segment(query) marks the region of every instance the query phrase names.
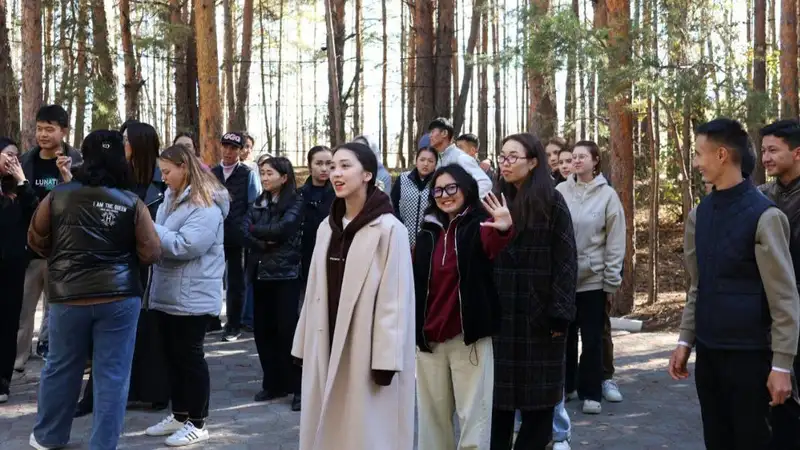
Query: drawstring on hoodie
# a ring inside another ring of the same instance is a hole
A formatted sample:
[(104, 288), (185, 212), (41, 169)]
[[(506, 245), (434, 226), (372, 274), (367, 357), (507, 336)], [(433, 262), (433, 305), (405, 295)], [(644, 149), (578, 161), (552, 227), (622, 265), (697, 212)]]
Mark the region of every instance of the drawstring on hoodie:
[[(479, 365), (479, 357), (477, 347), (477, 343), (472, 343), (469, 356), (469, 360), (472, 365), (476, 367)], [(475, 361), (473, 363), (473, 353), (475, 357)]]

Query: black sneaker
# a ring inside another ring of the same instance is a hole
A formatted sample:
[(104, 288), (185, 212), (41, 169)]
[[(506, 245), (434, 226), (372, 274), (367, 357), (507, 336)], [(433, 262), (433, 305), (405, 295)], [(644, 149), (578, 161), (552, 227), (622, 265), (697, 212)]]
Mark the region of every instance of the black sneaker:
[(240, 338), (241, 334), (241, 330), (238, 328), (228, 328), (226, 327), (223, 337), (223, 341), (228, 342), (232, 342), (236, 341)]
[(258, 393), (254, 396), (254, 401), (259, 402), (264, 402), (282, 398), (288, 395), (286, 392), (267, 391), (263, 390)]
[(296, 393), (293, 397), (291, 405), (291, 409), (293, 412), (297, 412), (301, 411), (301, 396), (297, 394)]
[(41, 341), (37, 343), (36, 351), (36, 355), (40, 357), (45, 360), (46, 360), (49, 352), (49, 343), (46, 341)]
[(220, 320), (218, 317), (214, 317), (208, 322), (206, 332), (209, 333), (213, 333), (221, 331), (223, 328)]

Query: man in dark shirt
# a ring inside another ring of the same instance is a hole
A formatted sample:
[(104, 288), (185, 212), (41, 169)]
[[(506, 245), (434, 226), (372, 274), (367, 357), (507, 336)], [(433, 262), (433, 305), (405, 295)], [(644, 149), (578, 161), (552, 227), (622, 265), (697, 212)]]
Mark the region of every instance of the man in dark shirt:
[[(71, 167), (79, 165), (83, 161), (80, 153), (65, 143), (64, 139), (69, 133), (69, 118), (65, 110), (60, 105), (46, 105), (39, 110), (36, 117), (36, 137), (37, 145), (21, 156), (20, 161), (25, 176), (31, 184), (39, 200), (43, 199), (48, 193), (60, 183), (72, 181)], [(47, 293), (44, 289), (47, 271), (46, 260), (31, 252), (31, 261), (26, 271), (23, 302), (17, 342), (17, 357), (14, 368), (21, 371), (30, 356), (36, 306), (41, 296), (45, 306), (36, 353), (45, 358), (48, 350), (48, 320)]]

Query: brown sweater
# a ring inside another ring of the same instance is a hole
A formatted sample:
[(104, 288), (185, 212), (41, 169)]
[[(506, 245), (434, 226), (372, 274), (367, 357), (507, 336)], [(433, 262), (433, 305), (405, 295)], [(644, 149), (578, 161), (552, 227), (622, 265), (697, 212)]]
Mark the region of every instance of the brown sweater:
[[(141, 200), (137, 200), (136, 208), (135, 232), (137, 255), (142, 265), (149, 265), (155, 263), (161, 255), (161, 242), (155, 230), (153, 221), (147, 208)], [(50, 232), (51, 224), (51, 217), (50, 210), (52, 197), (49, 193), (39, 205), (35, 212), (28, 229), (28, 242), (30, 249), (47, 259), (52, 249), (52, 241)], [(119, 299), (119, 297), (103, 298), (82, 299), (66, 302), (64, 304), (83, 305), (109, 303)]]
[[(347, 226), (343, 226), (343, 220), (345, 212), (345, 201), (339, 198), (335, 199), (332, 205), (329, 221), (332, 232), (328, 251), (327, 270), (328, 306), (330, 342), (332, 344), (347, 259), (350, 246), (355, 236), (360, 229), (382, 215), (393, 213), (393, 208), (389, 196), (377, 189), (373, 189), (368, 197), (362, 210)], [(389, 385), (394, 373), (385, 371), (373, 371), (373, 377), (378, 385)]]

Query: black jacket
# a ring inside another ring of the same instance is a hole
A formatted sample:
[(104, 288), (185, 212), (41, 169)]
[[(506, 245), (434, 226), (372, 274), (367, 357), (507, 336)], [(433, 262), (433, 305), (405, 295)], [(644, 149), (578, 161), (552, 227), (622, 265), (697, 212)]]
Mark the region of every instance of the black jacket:
[(335, 193), (330, 182), (326, 183), (325, 187), (321, 191), (322, 194), (320, 198), (314, 199), (311, 191), (318, 189), (313, 186), (310, 176), (306, 181), (304, 185), (297, 190), (303, 198), (303, 222), (302, 253), (303, 279), (307, 279), (310, 267), (311, 260), (316, 242), (316, 237), (319, 226), (329, 215), (331, 210), (331, 206), (335, 197)]
[[(39, 146), (35, 146), (27, 152), (20, 156), (20, 163), (27, 180), (34, 180), (34, 173), (33, 175), (35, 159), (39, 156), (41, 149)], [(73, 170), (82, 165), (83, 161), (81, 153), (79, 151), (65, 143), (62, 143), (62, 147), (65, 155), (72, 158), (72, 163), (71, 168)], [(59, 182), (63, 181), (59, 173)]]
[(248, 191), (250, 183), (250, 174), (252, 170), (244, 164), (239, 163), (235, 168), (229, 177), (225, 179), (222, 165), (218, 165), (210, 170), (217, 178), (228, 190), (230, 197), (230, 210), (224, 221), (224, 244), (227, 245), (239, 246), (243, 245), (242, 237), (241, 233), (242, 221), (247, 213), (249, 205), (248, 196)]
[(301, 250), (303, 197), (296, 193), (283, 205), (270, 201), (268, 192), (264, 192), (250, 208), (244, 219), (243, 232), (245, 245), (248, 249), (247, 273), (251, 280), (265, 281), (270, 280), (287, 280), (301, 278)]
[(16, 187), (16, 197), (12, 199), (6, 195), (0, 194), (0, 261), (8, 262), (17, 261), (26, 262), (30, 255), (27, 249), (27, 231), (33, 214), (38, 204), (38, 200), (30, 183), (26, 181), (23, 185)]
[[(493, 277), (493, 264), (483, 250), (480, 234), (480, 223), (488, 218), (488, 214), (481, 210), (471, 210), (465, 214), (455, 226), (455, 237), (459, 278), (459, 294), (463, 332), (465, 345), (470, 345), (482, 338), (495, 334), (500, 327), (500, 305)], [(426, 320), (428, 300), (428, 290), (432, 265), (433, 252), (443, 226), (425, 219), (417, 239), (413, 259), (416, 300), (416, 328), (417, 344), (421, 351), (430, 352), (431, 350), (423, 331)]]
[(122, 296), (129, 297), (142, 295), (143, 287), (140, 278), (140, 267), (136, 250), (135, 228), (137, 197), (133, 192), (107, 188), (84, 186), (76, 181), (58, 186), (49, 193), (51, 200), (50, 208), (53, 249), (48, 259), (48, 277), (49, 301), (55, 303), (78, 299)]

